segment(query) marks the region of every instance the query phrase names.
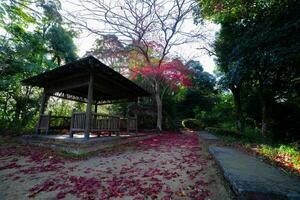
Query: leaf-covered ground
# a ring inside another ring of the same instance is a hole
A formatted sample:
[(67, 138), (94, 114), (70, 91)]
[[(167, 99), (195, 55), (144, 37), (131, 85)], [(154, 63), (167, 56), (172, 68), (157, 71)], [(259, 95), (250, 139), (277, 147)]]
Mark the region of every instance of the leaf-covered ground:
[[(296, 177), (300, 178), (300, 144), (298, 143), (282, 144), (284, 143), (276, 143), (270, 144), (265, 142), (260, 139), (254, 139), (250, 140), (246, 138), (238, 138), (230, 135), (226, 135), (223, 133), (218, 131), (218, 133), (215, 132), (222, 140), (224, 142), (218, 143), (219, 146), (231, 146), (251, 155), (257, 157), (261, 159), (267, 163), (279, 168), (288, 174)], [(258, 142), (252, 142), (257, 141)]]
[(280, 168), (287, 173), (293, 176), (300, 177), (300, 156), (299, 147), (290, 146), (281, 144), (282, 145), (278, 145), (256, 144), (242, 144), (238, 143), (234, 145), (238, 149), (245, 151), (250, 154), (256, 156), (260, 157), (265, 161), (270, 164)]
[(206, 150), (202, 148), (201, 142), (196, 135), (188, 135), (169, 133), (156, 136), (150, 139), (144, 140), (131, 145), (127, 148), (121, 147), (98, 155), (84, 160), (76, 160), (68, 159), (58, 156), (52, 152), (27, 146), (15, 147), (0, 147), (0, 195), (6, 199), (115, 199), (132, 199), (136, 200), (149, 199), (161, 199), (165, 200), (172, 199), (229, 199), (229, 196), (217, 171), (214, 163)]

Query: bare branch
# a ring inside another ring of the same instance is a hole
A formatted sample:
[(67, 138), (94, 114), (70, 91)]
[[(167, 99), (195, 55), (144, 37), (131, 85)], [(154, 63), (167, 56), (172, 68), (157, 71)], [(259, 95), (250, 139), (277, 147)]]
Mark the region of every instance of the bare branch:
[(202, 37), (203, 34), (200, 29), (189, 32), (184, 25), (185, 21), (193, 16), (191, 14), (194, 7), (199, 5), (193, 0), (124, 0), (120, 1), (104, 0), (79, 0), (79, 3), (75, 3), (70, 0), (68, 1), (76, 9), (71, 12), (66, 11), (67, 15), (67, 20), (81, 29), (97, 35), (114, 34), (124, 41), (130, 41), (131, 44), (137, 45), (136, 49), (146, 56), (145, 59), (149, 58), (149, 48), (147, 45), (149, 42), (154, 41), (161, 45), (162, 49), (159, 56), (159, 62), (158, 66), (162, 64), (172, 48), (185, 43), (194, 41)]

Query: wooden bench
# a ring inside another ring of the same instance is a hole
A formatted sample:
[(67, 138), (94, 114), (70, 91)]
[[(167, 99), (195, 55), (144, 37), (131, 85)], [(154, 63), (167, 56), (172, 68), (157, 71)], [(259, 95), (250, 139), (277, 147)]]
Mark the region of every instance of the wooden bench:
[(46, 134), (48, 134), (50, 129), (67, 129), (70, 123), (71, 117), (63, 116), (53, 116), (50, 111), (49, 114), (44, 114), (40, 116), (40, 119), (38, 124), (37, 129), (38, 132), (43, 131), (45, 131)]
[[(121, 123), (125, 120), (127, 134), (131, 131), (135, 131), (137, 134), (137, 118), (135, 117), (121, 118), (117, 116), (106, 115), (97, 113), (91, 113), (90, 124), (89, 128), (90, 127), (89, 131), (94, 132), (108, 132), (111, 136), (111, 133), (116, 133), (118, 136), (121, 131)], [(85, 129), (86, 117), (86, 113), (84, 112), (77, 112), (73, 111), (72, 113), (70, 131), (70, 136), (72, 137), (73, 132), (83, 132)]]

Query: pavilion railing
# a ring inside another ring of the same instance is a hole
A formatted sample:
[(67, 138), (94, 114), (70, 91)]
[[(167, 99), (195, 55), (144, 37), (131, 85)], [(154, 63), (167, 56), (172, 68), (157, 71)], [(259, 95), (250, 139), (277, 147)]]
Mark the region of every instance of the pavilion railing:
[(69, 131), (84, 131), (85, 129), (86, 113), (84, 112), (73, 112), (72, 114), (71, 121), (71, 125), (70, 129), (72, 129)]
[(45, 114), (42, 114), (40, 117), (37, 129), (38, 131), (38, 132), (42, 130), (45, 130), (45, 133), (48, 134), (50, 123), (51, 113), (47, 114), (49, 115)]
[(128, 117), (127, 120), (127, 133), (129, 133), (131, 131), (135, 131), (137, 134), (137, 117)]
[(70, 121), (71, 117), (63, 116), (53, 116), (50, 111), (49, 114), (43, 114), (40, 116), (38, 128), (39, 131), (44, 130), (45, 130), (46, 134), (48, 134), (50, 128), (51, 129), (65, 129), (69, 128)]
[(137, 117), (128, 117), (126, 118), (120, 118), (120, 128), (122, 131), (126, 131), (128, 133), (132, 131), (136, 132), (136, 134), (138, 129), (137, 126), (138, 124)]
[[(104, 132), (114, 132), (119, 133), (125, 124), (126, 128), (127, 132), (133, 131), (137, 132), (137, 118), (135, 117), (121, 118), (117, 116), (106, 115), (97, 113), (91, 113), (89, 131)], [(78, 132), (85, 131), (86, 116), (86, 112), (75, 112), (73, 111), (72, 115), (70, 131), (71, 133), (75, 131)]]
[(50, 128), (53, 129), (68, 129), (70, 125), (70, 123), (71, 117), (65, 116), (51, 116), (50, 123)]
[(91, 130), (94, 131), (104, 131), (115, 132), (119, 132), (120, 130), (120, 117), (114, 116), (110, 116), (96, 113), (92, 113), (91, 122)]

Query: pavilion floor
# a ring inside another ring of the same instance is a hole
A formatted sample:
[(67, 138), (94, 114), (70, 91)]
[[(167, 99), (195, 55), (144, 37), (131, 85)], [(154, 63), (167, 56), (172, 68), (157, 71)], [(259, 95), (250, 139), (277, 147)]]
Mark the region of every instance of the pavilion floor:
[(90, 139), (84, 139), (84, 134), (74, 134), (72, 139), (67, 134), (55, 135), (26, 135), (18, 139), (23, 144), (33, 145), (48, 148), (50, 148), (54, 150), (77, 154), (79, 155), (82, 154), (93, 152), (114, 146), (138, 141), (147, 138), (155, 136), (157, 134), (145, 133), (130, 134), (122, 133), (118, 136), (114, 134), (110, 136), (102, 135), (98, 136), (94, 134), (90, 134)]

